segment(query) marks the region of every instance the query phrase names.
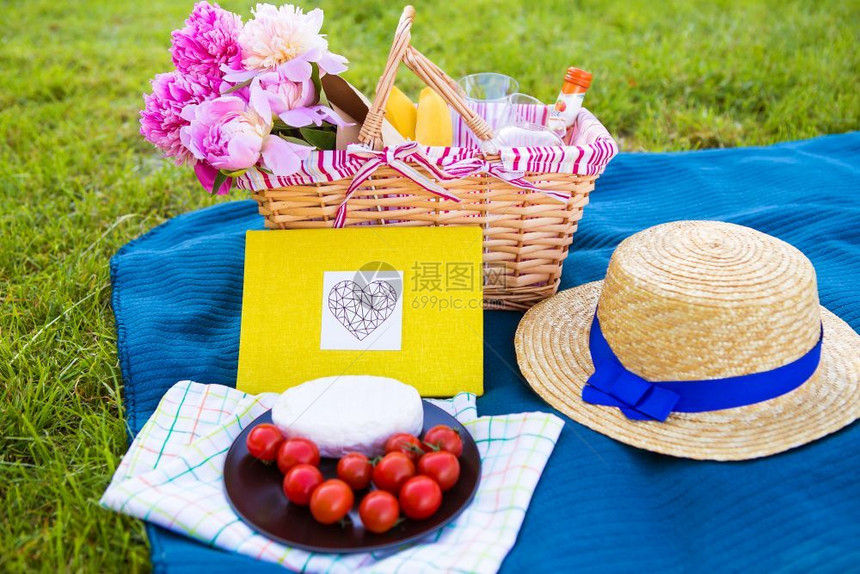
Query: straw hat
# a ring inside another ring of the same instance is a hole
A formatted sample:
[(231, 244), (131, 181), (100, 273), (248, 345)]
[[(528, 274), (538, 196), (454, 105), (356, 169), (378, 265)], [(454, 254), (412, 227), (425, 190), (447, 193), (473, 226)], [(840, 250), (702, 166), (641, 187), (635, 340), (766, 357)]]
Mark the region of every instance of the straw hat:
[[(860, 337), (843, 321), (819, 304), (813, 265), (799, 250), (780, 240), (744, 226), (718, 222), (680, 221), (651, 227), (624, 240), (613, 253), (605, 279), (564, 291), (527, 311), (518, 328), (515, 341), (519, 366), (532, 388), (551, 405), (578, 422), (627, 444), (665, 454), (696, 459), (739, 460), (767, 456), (808, 443), (846, 426), (860, 416)], [(587, 403), (582, 398), (583, 387), (594, 372), (589, 337), (595, 312), (605, 341), (626, 371), (648, 382), (705, 381), (768, 372), (810, 355), (821, 339), (819, 362), (794, 390), (755, 404), (702, 412), (673, 412), (664, 420), (630, 420), (619, 408)]]

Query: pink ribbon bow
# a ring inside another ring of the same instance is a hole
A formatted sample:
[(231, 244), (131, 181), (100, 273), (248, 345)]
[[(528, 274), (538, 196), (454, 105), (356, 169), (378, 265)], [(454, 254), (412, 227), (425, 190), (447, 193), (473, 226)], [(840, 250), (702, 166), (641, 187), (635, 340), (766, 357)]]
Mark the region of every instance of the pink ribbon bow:
[(347, 203), (357, 189), (381, 166), (386, 165), (435, 195), (459, 203), (460, 199), (411, 166), (407, 162), (412, 161), (420, 165), (439, 180), (449, 180), (460, 179), (481, 173), (485, 173), (521, 189), (539, 192), (563, 202), (569, 201), (569, 193), (541, 189), (525, 179), (523, 173), (507, 171), (501, 163), (487, 161), (481, 157), (475, 156), (458, 160), (454, 158), (430, 158), (417, 142), (408, 142), (395, 146), (387, 146), (382, 150), (376, 151), (359, 144), (348, 145), (347, 153), (350, 160), (365, 160), (364, 164), (355, 174), (343, 201), (338, 209), (334, 223), (334, 228), (341, 228), (345, 225)]

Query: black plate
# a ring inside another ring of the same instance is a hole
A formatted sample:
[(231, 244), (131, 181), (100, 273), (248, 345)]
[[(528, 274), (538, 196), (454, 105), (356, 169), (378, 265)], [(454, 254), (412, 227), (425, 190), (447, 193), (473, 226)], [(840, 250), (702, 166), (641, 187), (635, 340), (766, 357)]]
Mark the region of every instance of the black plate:
[[(308, 508), (290, 504), (282, 491), (282, 476), (275, 465), (264, 464), (250, 455), (246, 447), (246, 436), (256, 424), (272, 423), (271, 410), (260, 416), (239, 435), (231, 447), (225, 460), (224, 479), (227, 497), (236, 513), (251, 527), (262, 534), (290, 546), (317, 552), (343, 553), (372, 551), (399, 546), (426, 536), (444, 526), (459, 515), (473, 498), (479, 482), (481, 462), (476, 444), (470, 434), (454, 417), (430, 403), (424, 402), (424, 425), (422, 433), (439, 424), (444, 424), (458, 430), (463, 440), (463, 452), (460, 457), (461, 473), (458, 483), (444, 495), (441, 507), (432, 517), (423, 521), (407, 520), (384, 534), (374, 534), (364, 529), (358, 515), (358, 506), (366, 491), (356, 493), (356, 503), (349, 515), (346, 526), (318, 524), (313, 518)], [(336, 477), (336, 459), (322, 459), (320, 469), (326, 478)]]

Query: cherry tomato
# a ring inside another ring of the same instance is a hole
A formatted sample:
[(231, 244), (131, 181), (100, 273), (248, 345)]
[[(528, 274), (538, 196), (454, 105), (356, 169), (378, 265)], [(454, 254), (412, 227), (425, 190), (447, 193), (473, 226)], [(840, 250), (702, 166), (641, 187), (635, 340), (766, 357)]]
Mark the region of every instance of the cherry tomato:
[(275, 460), (277, 456), (279, 448), (284, 441), (284, 438), (279, 429), (272, 424), (263, 423), (255, 426), (247, 436), (246, 445), (250, 454), (261, 461), (270, 462)]
[(418, 464), (418, 473), (429, 477), (436, 481), (443, 492), (450, 490), (458, 481), (460, 474), (460, 465), (458, 459), (453, 453), (445, 451), (438, 451), (429, 453), (421, 457)]
[(299, 464), (292, 467), (287, 473), (283, 481), (283, 490), (287, 498), (291, 503), (303, 506), (309, 505), (312, 493), (323, 481), (323, 476), (318, 468), (309, 464)]
[(396, 524), (399, 517), (399, 505), (397, 500), (394, 495), (386, 491), (380, 490), (375, 490), (366, 495), (359, 506), (359, 514), (365, 528), (370, 531), (376, 533), (383, 533), (388, 531)]
[(373, 468), (373, 482), (379, 489), (387, 491), (393, 494), (397, 494), (404, 482), (415, 475), (415, 466), (410, 458), (406, 455), (400, 452), (393, 452), (385, 455)]
[(416, 464), (425, 451), (424, 446), (420, 440), (413, 435), (406, 433), (397, 433), (388, 438), (385, 444), (385, 453), (396, 452), (401, 452), (405, 454)]
[(439, 485), (430, 477), (421, 475), (411, 478), (404, 483), (399, 494), (399, 500), (400, 506), (406, 516), (414, 520), (424, 520), (433, 515), (441, 505), (442, 497), (442, 492)]
[(346, 455), (339, 460), (337, 466), (337, 476), (355, 490), (361, 490), (367, 488), (371, 480), (373, 468), (368, 458), (361, 453), (353, 452)]
[(277, 462), (279, 470), (285, 474), (293, 467), (299, 464), (308, 464), (314, 466), (318, 466), (320, 461), (320, 456), (318, 448), (313, 442), (307, 439), (299, 438), (293, 438), (285, 441), (280, 447), (277, 454)]
[(347, 515), (354, 503), (354, 496), (352, 491), (346, 483), (338, 479), (329, 479), (318, 486), (313, 492), (310, 499), (310, 509), (313, 516), (317, 521), (323, 524), (331, 524), (340, 520)]
[(428, 430), (423, 439), (424, 443), (441, 450), (450, 452), (458, 457), (462, 454), (463, 446), (461, 437), (457, 431), (446, 425), (438, 425)]

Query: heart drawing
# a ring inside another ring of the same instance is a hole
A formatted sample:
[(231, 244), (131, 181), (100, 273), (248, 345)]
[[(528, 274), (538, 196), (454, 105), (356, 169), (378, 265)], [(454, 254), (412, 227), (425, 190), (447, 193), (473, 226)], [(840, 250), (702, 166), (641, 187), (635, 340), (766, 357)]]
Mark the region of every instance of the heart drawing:
[(391, 315), (395, 308), (398, 296), (396, 291), (388, 282), (378, 280), (370, 283), (363, 287), (354, 281), (346, 280), (335, 284), (328, 294), (328, 305), (331, 312), (344, 327), (355, 337), (359, 340), (363, 340), (384, 322)]

